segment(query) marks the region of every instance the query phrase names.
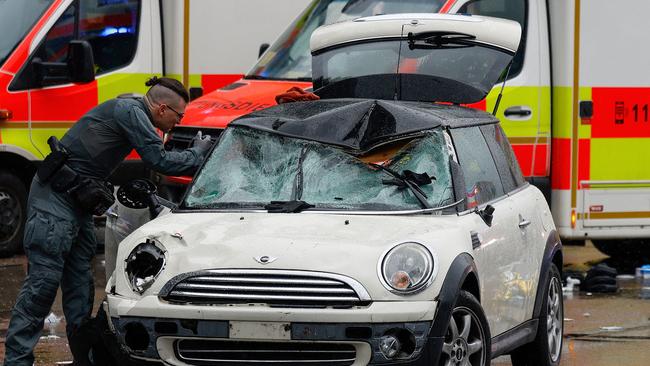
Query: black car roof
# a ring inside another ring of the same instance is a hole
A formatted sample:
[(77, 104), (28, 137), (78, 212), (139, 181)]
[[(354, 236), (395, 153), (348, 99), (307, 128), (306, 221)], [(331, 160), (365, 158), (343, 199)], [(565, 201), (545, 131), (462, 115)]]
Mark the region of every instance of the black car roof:
[(498, 123), (498, 119), (483, 111), (459, 106), (428, 103), (364, 99), (328, 99), (315, 101), (286, 103), (243, 116), (230, 123), (231, 128), (249, 128), (275, 134), (318, 142), (342, 147), (354, 154), (362, 154), (378, 146), (403, 139), (417, 137), (437, 127), (458, 128)]

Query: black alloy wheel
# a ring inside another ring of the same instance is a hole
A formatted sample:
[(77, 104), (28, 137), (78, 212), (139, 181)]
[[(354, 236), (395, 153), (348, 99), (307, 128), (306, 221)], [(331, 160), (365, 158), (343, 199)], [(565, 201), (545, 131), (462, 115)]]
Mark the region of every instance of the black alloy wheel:
[(490, 358), (491, 341), (488, 323), (480, 304), (472, 294), (465, 291), (461, 291), (456, 301), (446, 332), (441, 355), (439, 365), (450, 366), (486, 366), (490, 364)]

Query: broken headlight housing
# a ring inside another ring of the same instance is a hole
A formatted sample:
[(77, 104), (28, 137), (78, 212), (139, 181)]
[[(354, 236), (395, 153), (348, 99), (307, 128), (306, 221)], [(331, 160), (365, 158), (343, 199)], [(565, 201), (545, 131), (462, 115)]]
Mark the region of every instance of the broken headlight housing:
[(150, 287), (161, 272), (165, 266), (166, 260), (164, 247), (159, 243), (151, 239), (148, 239), (143, 243), (138, 244), (131, 252), (125, 261), (125, 272), (131, 287), (136, 292), (141, 294)]
[(434, 258), (430, 251), (424, 245), (414, 242), (406, 242), (398, 245), (389, 250), (383, 257), (379, 264), (380, 277), (385, 287), (391, 292), (402, 295), (417, 293), (427, 287), (432, 282), (435, 267)]

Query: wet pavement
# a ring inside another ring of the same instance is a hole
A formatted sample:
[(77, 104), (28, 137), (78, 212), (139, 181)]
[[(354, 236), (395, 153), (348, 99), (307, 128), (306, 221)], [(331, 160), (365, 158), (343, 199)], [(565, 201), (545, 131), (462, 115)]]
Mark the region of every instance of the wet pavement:
[[(629, 278), (619, 278), (620, 291), (615, 294), (590, 294), (578, 291), (565, 293), (565, 337), (561, 365), (566, 366), (576, 366), (580, 365), (601, 366), (610, 365), (633, 366), (650, 365), (650, 299), (641, 299), (642, 285), (634, 277)], [(52, 310), (53, 314), (46, 322), (42, 338), (35, 351), (37, 365), (55, 365), (68, 363), (71, 359), (65, 336), (65, 326), (59, 293)], [(26, 268), (24, 255), (6, 259), (0, 259), (0, 365), (4, 359), (4, 344), (11, 308), (20, 288)], [(635, 267), (642, 263), (627, 262), (629, 263), (615, 262), (603, 255), (588, 243), (586, 246), (565, 246), (565, 269), (572, 270), (585, 271), (596, 263), (604, 262), (618, 269), (619, 273), (633, 275)], [(105, 285), (103, 255), (99, 255), (94, 262), (94, 270), (96, 287), (95, 302), (95, 311), (103, 298)], [(510, 359), (507, 355), (492, 361), (492, 365), (510, 365)]]

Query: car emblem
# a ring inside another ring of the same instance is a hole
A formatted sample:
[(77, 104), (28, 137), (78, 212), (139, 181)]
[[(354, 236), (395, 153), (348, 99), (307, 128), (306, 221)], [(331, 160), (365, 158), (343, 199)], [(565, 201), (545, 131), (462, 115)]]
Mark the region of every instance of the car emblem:
[(277, 258), (270, 256), (268, 256), (264, 255), (266, 256), (254, 257), (254, 258), (257, 262), (264, 265), (267, 264), (271, 263), (277, 259)]

